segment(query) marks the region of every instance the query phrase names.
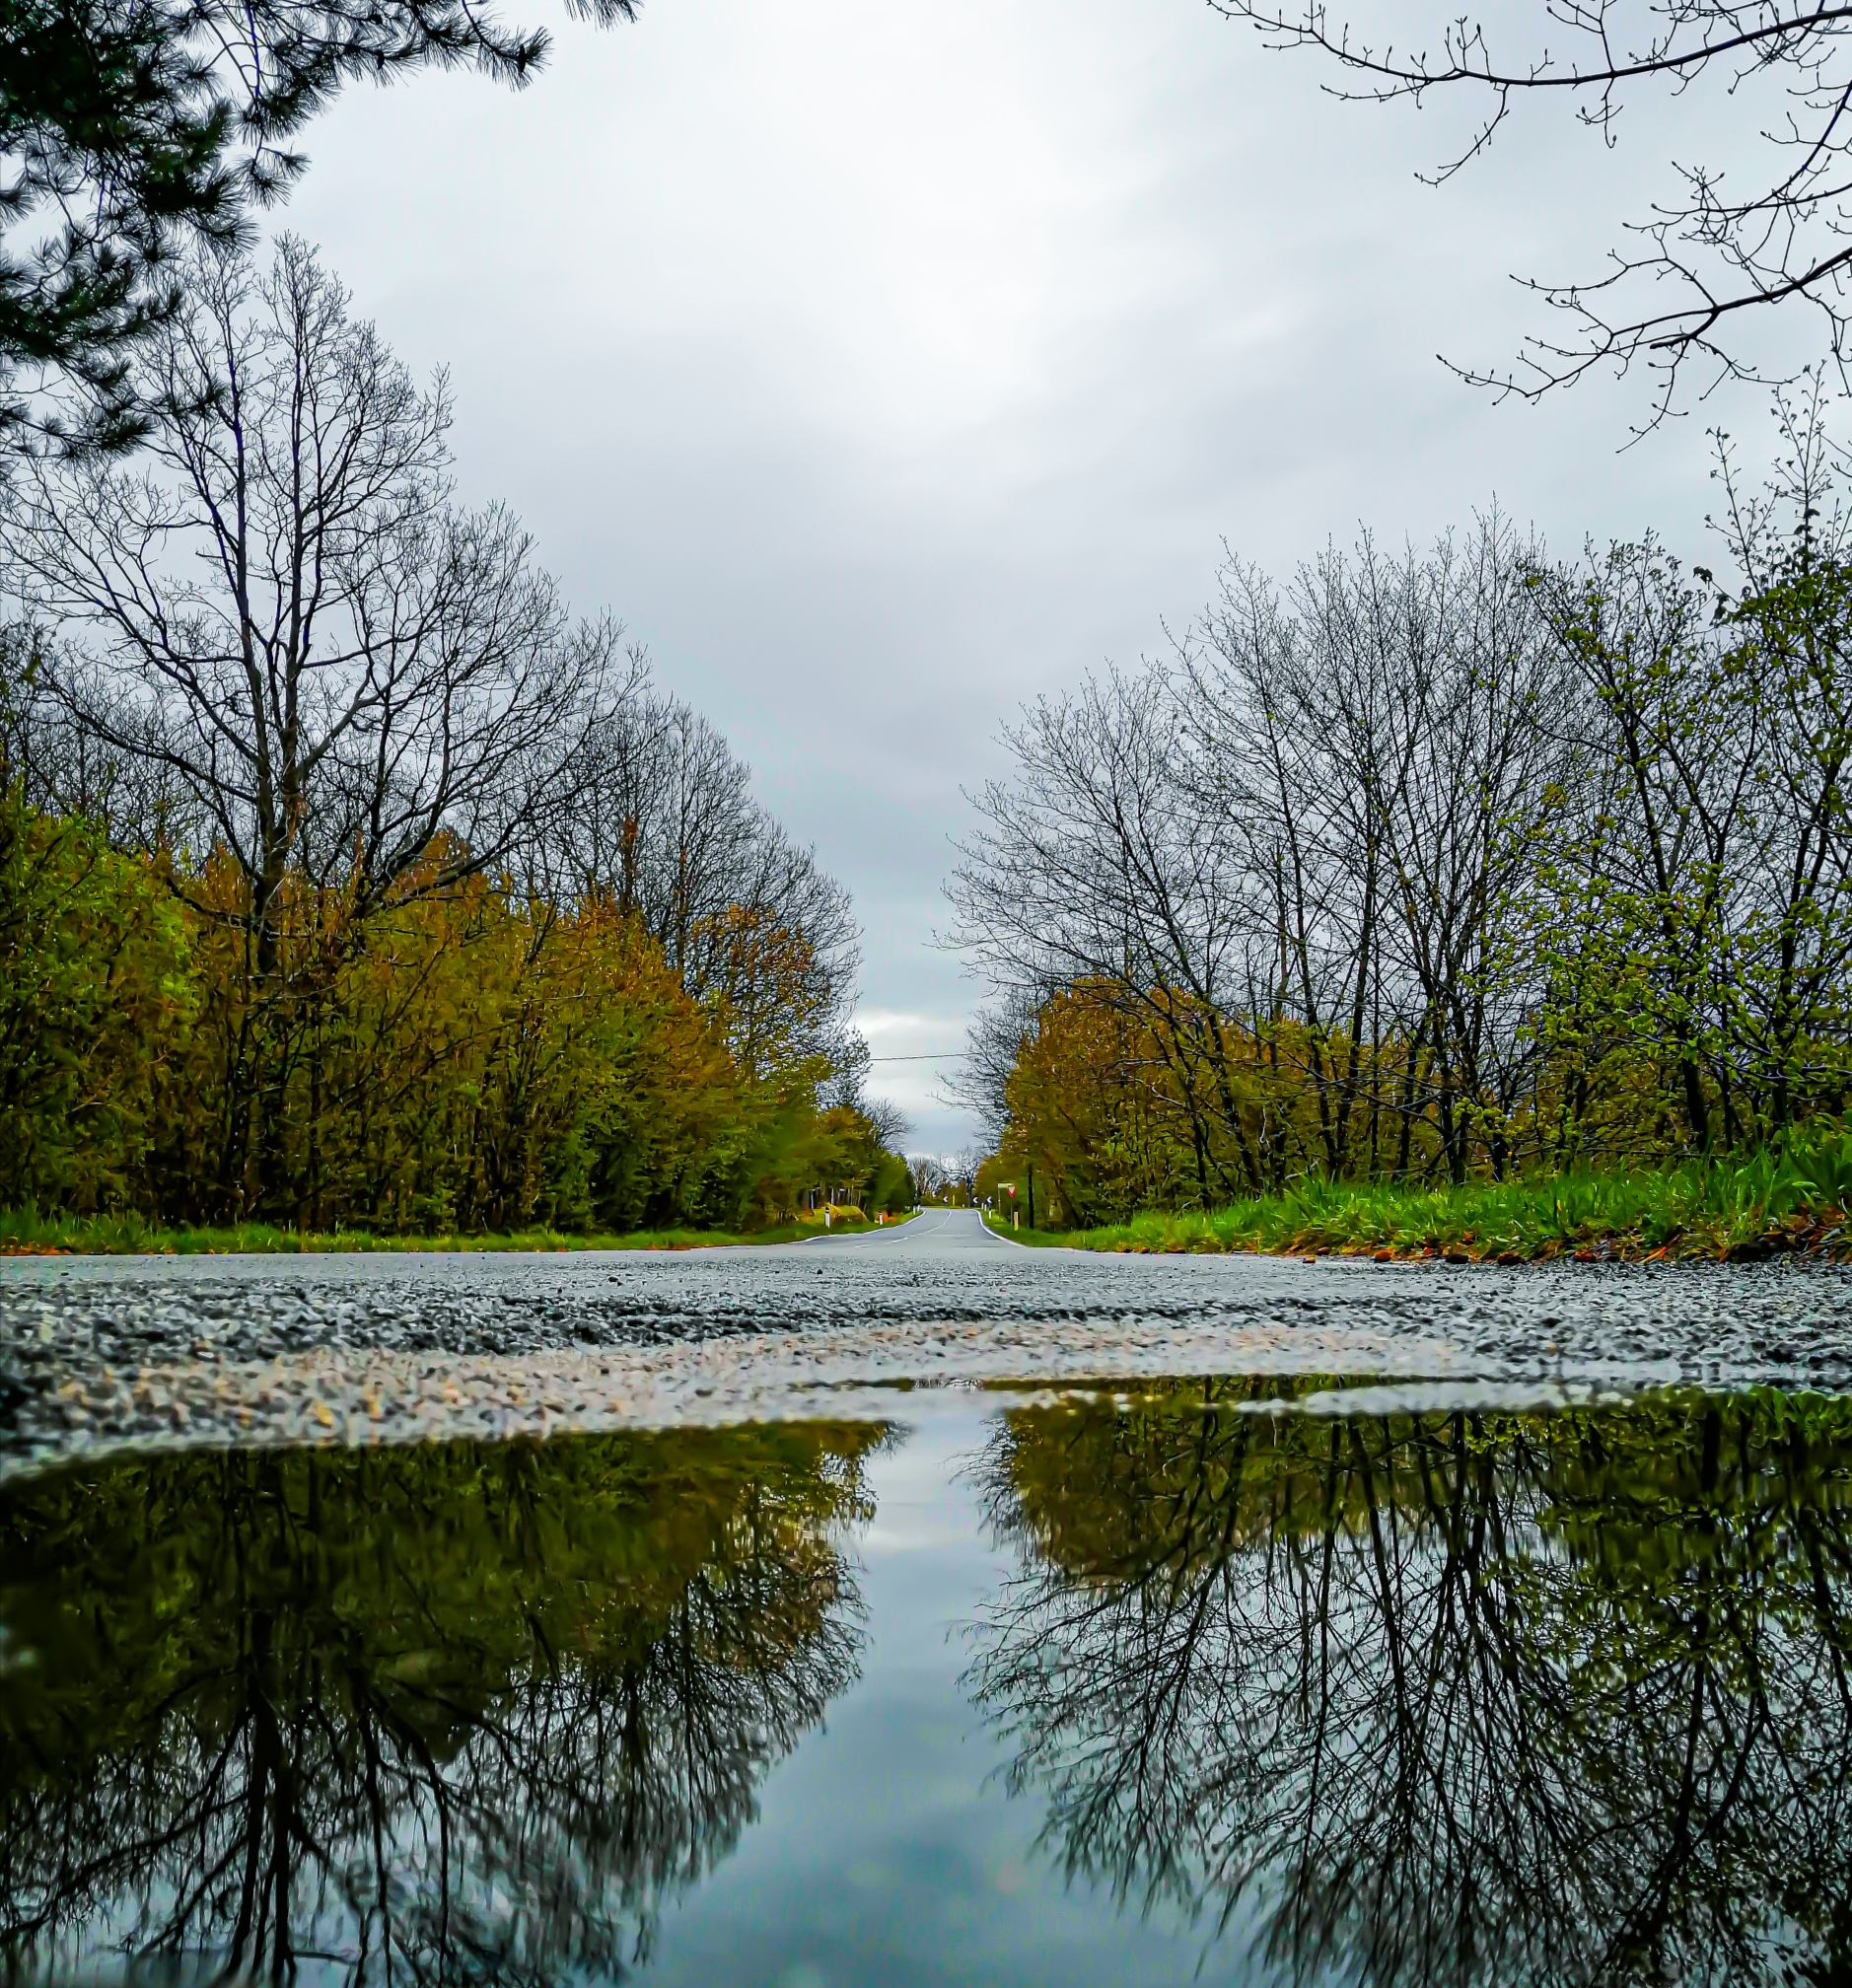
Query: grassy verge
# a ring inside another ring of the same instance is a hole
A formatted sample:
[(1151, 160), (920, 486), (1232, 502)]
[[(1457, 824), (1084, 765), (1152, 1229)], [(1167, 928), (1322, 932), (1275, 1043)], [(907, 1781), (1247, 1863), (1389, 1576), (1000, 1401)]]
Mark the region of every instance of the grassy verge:
[(437, 1234), (405, 1237), (359, 1230), (303, 1233), (254, 1223), (223, 1228), (161, 1228), (132, 1215), (92, 1216), (46, 1215), (30, 1207), (0, 1213), (0, 1254), (190, 1254), (480, 1251), (491, 1252), (548, 1252), (596, 1249), (681, 1250), (722, 1245), (786, 1243), (828, 1233), (862, 1233), (878, 1226), (865, 1220), (839, 1222), (827, 1233), (821, 1221), (807, 1221), (743, 1233), (673, 1229), (615, 1235), (564, 1233), (546, 1229), (497, 1235)]
[(1766, 1153), (1739, 1163), (1689, 1163), (1664, 1172), (1579, 1172), (1550, 1179), (1471, 1183), (1444, 1190), (1308, 1182), (1283, 1195), (1245, 1201), (1213, 1213), (1142, 1214), (1123, 1224), (1057, 1235), (998, 1228), (1018, 1242), (1138, 1253), (1244, 1252), (1365, 1255), (1380, 1259), (1442, 1258), (1458, 1261), (1644, 1260), (1702, 1257), (1752, 1261), (1794, 1251), (1852, 1258), (1852, 1135), (1782, 1157)]

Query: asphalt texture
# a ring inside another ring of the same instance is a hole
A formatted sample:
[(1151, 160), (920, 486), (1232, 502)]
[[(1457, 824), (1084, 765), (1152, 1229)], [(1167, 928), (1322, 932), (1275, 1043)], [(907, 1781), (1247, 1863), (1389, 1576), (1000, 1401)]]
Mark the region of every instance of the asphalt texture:
[(1852, 1388), (1852, 1271), (1825, 1263), (1484, 1266), (1235, 1256), (1139, 1256), (1023, 1247), (991, 1233), (968, 1211), (931, 1211), (895, 1229), (778, 1246), (668, 1251), (133, 1258), (19, 1258), (0, 1261), (0, 1473), (128, 1445), (402, 1440), (795, 1413), (893, 1413), (894, 1390), (918, 1384), (1059, 1384), (1203, 1372), (1300, 1374), (1491, 1387), (1512, 1396), (1666, 1385)]

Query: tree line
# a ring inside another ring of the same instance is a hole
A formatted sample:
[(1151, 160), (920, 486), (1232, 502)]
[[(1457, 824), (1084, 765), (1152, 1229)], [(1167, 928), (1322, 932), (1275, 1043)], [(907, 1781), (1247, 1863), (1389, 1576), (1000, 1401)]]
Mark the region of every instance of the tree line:
[(763, 1221), (819, 1185), (899, 1203), (909, 1192), (894, 1116), (861, 1098), (868, 1054), (850, 1029), (858, 936), (847, 894), (751, 796), (748, 773), (714, 728), (655, 684), (647, 657), (612, 618), (575, 619), (507, 510), (463, 504), (454, 483), (447, 382), (419, 387), (306, 245), (286, 237), (268, 263), (207, 249), (190, 262), (184, 299), (136, 348), (129, 384), (148, 429), (132, 455), (47, 450), (17, 455), (5, 498), (0, 563), (10, 613), (0, 652), (0, 1200), (168, 1219), (480, 1228)]
[(1167, 656), (1035, 703), (1005, 736), (1013, 771), (983, 789), (952, 882), (955, 941), (969, 950), (997, 996), (974, 1027), (965, 1090), (1009, 1154), (1037, 1163), (1058, 1219), (1098, 1222), (1142, 1206), (1209, 1206), (1283, 1188), (1296, 1178), (1436, 1182), (1752, 1148), (1846, 1104), (1852, 840), (1845, 796), (1852, 671), (1852, 552), (1838, 463), (1816, 406), (1784, 410), (1785, 457), (1768, 488), (1750, 492), (1725, 457), (1723, 530), (1735, 575), (1684, 565), (1651, 536), (1561, 562), (1496, 511), (1425, 549), (1330, 548), (1282, 583), (1231, 556), (1212, 604)]

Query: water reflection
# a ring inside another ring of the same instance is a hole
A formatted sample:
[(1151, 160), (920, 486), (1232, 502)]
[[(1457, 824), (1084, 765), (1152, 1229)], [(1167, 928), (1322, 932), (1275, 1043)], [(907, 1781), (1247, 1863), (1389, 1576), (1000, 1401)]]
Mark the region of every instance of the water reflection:
[(0, 1951), (10, 1976), (85, 1975), (165, 1955), (172, 1974), (530, 1982), (623, 1970), (646, 1957), (659, 1904), (724, 1857), (753, 1814), (756, 1784), (856, 1675), (861, 1640), (857, 1592), (838, 1549), (844, 1523), (867, 1516), (862, 1466), (881, 1429), (818, 1426), (394, 1451), (196, 1455), (76, 1470), (0, 1491)]
[(1045, 1847), (1127, 1908), (1181, 1905), (1210, 1938), (1247, 1939), (1286, 1977), (1413, 1983), (1852, 1981), (1852, 1688), (1847, 1668), (1852, 1571), (1852, 1404), (1810, 1397), (1663, 1400), (1619, 1410), (1341, 1418), (1227, 1412), (1286, 1389), (1240, 1383), (1183, 1386), (1130, 1407), (1028, 1409), (1001, 1420), (979, 1465), (987, 1519), (1019, 1551), (1019, 1572), (978, 1627), (968, 1685), (1009, 1746), (1008, 1786), (1042, 1808)]

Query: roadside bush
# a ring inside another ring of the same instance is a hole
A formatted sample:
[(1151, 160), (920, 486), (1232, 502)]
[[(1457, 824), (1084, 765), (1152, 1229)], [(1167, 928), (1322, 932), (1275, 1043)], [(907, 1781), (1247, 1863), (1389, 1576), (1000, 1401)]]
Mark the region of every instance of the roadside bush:
[(397, 1234), (749, 1226), (782, 1218), (808, 1188), (892, 1184), (905, 1163), (882, 1152), (873, 1121), (852, 1105), (819, 1110), (816, 1093), (829, 1066), (815, 1056), (753, 1076), (729, 1044), (737, 1017), (725, 993), (697, 1001), (636, 913), (596, 892), (572, 909), (526, 899), (478, 875), (427, 888), (449, 861), (442, 848), (384, 906), (361, 918), (348, 894), (288, 878), (270, 908), (275, 958), (262, 981), (247, 971), (242, 878), (215, 857), (189, 878), (184, 899), (167, 887), (161, 866), (115, 854), (95, 826), (35, 812), (13, 791), (0, 806), (0, 1205), (87, 1215), (101, 1211), (171, 1225), (264, 1223), (309, 1232), (360, 1227)]
[(35, 1203), (87, 1213), (135, 1201), (147, 1178), (147, 1161), (163, 1120), (179, 1100), (176, 1079), (191, 1032), (195, 996), (188, 936), (181, 916), (146, 864), (114, 854), (96, 830), (84, 822), (45, 816), (27, 807), (16, 788), (0, 791), (0, 1205)]

